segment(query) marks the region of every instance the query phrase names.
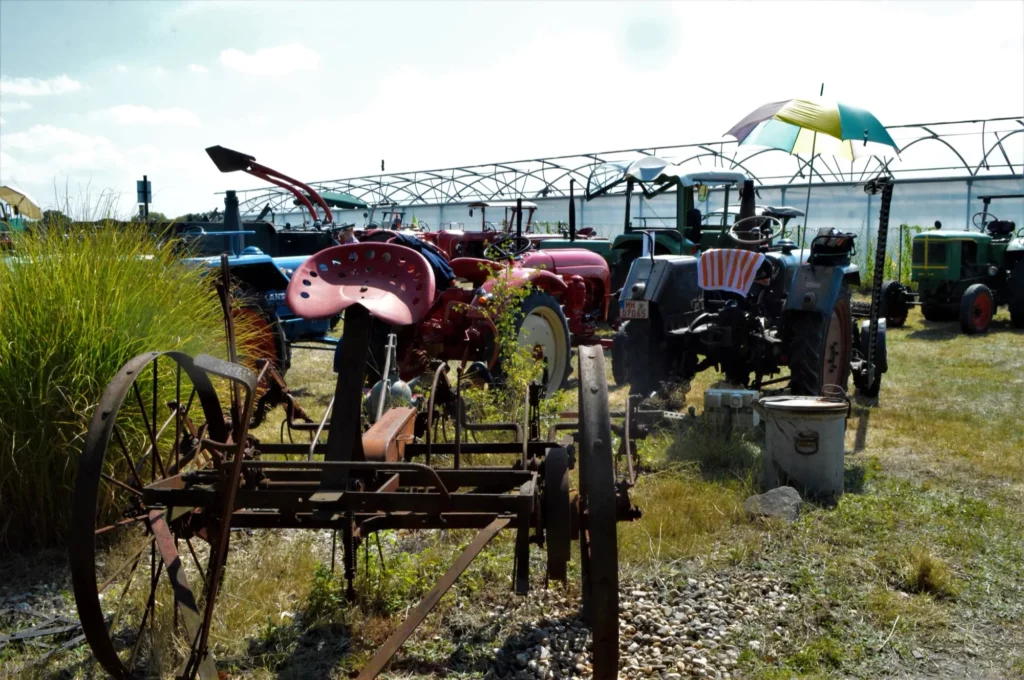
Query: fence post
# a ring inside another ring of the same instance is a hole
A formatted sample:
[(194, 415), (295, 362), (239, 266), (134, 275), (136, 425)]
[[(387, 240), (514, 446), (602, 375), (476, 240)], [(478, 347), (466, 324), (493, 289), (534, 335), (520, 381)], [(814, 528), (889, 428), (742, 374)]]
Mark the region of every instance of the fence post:
[(965, 215), (966, 230), (970, 230), (971, 224), (971, 210), (972, 188), (972, 178), (967, 178), (966, 182), (967, 184), (967, 199)]

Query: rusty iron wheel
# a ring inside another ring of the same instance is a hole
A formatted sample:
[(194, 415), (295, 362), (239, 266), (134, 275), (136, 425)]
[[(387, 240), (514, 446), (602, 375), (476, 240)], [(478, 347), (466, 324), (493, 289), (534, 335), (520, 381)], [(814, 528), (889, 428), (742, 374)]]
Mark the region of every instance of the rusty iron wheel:
[[(193, 588), (202, 589), (205, 569), (199, 556), (206, 550), (188, 530), (194, 509), (149, 507), (143, 499), (143, 488), (185, 472), (209, 468), (210, 460), (197, 444), (207, 434), (222, 441), (227, 433), (215, 390), (205, 373), (197, 369), (186, 354), (150, 352), (136, 357), (122, 367), (100, 400), (85, 439), (75, 485), (69, 555), (74, 595), (84, 634), (98, 662), (115, 679), (149, 675), (157, 657), (175, 657), (180, 649), (188, 649), (191, 641), (180, 632), (194, 630), (202, 615)], [(216, 677), (211, 656), (199, 666), (200, 677)]]
[(579, 347), (579, 407), (580, 429), (578, 458), (580, 470), (580, 541), (583, 578), (583, 616), (592, 629), (593, 645), (593, 678), (600, 680), (616, 678), (618, 673), (618, 564), (616, 524), (617, 520), (615, 470), (604, 356), (601, 346)]
[(547, 576), (549, 580), (567, 581), (567, 564), (571, 556), (571, 514), (569, 468), (568, 452), (562, 447), (548, 449), (544, 458), (544, 486), (543, 511), (547, 560)]

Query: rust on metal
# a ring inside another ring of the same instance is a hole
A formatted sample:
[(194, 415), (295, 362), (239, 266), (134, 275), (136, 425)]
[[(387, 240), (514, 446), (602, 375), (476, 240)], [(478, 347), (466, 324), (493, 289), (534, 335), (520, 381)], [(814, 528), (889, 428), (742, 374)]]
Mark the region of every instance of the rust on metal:
[(416, 410), (410, 407), (396, 407), (390, 409), (374, 423), (370, 427), (362, 436), (363, 449), (366, 461), (394, 463), (403, 459), (405, 445), (414, 439), (414, 433)]

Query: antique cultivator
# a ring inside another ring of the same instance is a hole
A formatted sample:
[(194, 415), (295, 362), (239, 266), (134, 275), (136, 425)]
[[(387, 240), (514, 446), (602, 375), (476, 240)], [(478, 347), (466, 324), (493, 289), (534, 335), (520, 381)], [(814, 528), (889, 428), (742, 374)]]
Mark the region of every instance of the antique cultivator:
[[(396, 244), (358, 243), (330, 248), (308, 259), (292, 276), (286, 301), (299, 316), (324, 319), (344, 312), (344, 336), (332, 410), (318, 426), (301, 411), (271, 363), (260, 361), (256, 372), (236, 362), (172, 352), (150, 352), (134, 358), (119, 371), (100, 401), (85, 441), (74, 497), (76, 523), (69, 546), (74, 592), (85, 635), (98, 661), (115, 678), (141, 677), (159, 665), (175, 667), (180, 678), (217, 678), (218, 602), (247, 596), (231, 592), (232, 577), (225, 567), (236, 529), (331, 529), (340, 533), (348, 597), (354, 597), (357, 548), (381, 530), (474, 529), (479, 533), (362, 671), (360, 678), (374, 678), (475, 557), (503, 529), (515, 529), (513, 586), (519, 594), (529, 590), (529, 546), (544, 546), (548, 579), (565, 580), (574, 540), (580, 547), (584, 615), (593, 629), (594, 678), (615, 678), (618, 670), (618, 590), (616, 522), (640, 516), (627, 496), (634, 476), (633, 437), (643, 436), (633, 399), (624, 413), (610, 413), (602, 348), (579, 348), (579, 409), (542, 436), (538, 385), (523, 395), (526, 415), (519, 423), (467, 424), (460, 380), (448, 384), (449, 364), (437, 361), (426, 413), (409, 406), (393, 406), (367, 426), (361, 413), (372, 317), (397, 327), (415, 324), (425, 316), (434, 297), (433, 269), (419, 253)], [(316, 432), (309, 443), (263, 443), (252, 433), (275, 403), (284, 406), (288, 420)], [(455, 440), (441, 442), (432, 438), (433, 421), (454, 410)], [(505, 430), (511, 433), (502, 444), (466, 441), (467, 431)], [(510, 457), (507, 465), (493, 464), (502, 455)], [(233, 334), (228, 314), (229, 350)]]

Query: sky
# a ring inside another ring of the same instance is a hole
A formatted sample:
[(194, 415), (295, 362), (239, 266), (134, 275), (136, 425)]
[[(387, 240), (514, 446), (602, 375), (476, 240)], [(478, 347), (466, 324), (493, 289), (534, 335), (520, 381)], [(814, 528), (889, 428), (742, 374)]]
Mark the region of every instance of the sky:
[(45, 207), (67, 199), (81, 207), (114, 195), (121, 215), (134, 210), (135, 180), (146, 174), (153, 184), (153, 210), (173, 216), (219, 206), (218, 190), (259, 187), (259, 179), (218, 173), (203, 149), (216, 144), (240, 150), (287, 174), (308, 181), (376, 174), (383, 158), (389, 172), (716, 140), (739, 119), (764, 102), (816, 95), (823, 82), (826, 96), (867, 109), (888, 125), (1020, 115), (1024, 110), (1024, 1), (983, 2), (607, 2), (284, 2), (226, 1), (72, 2), (0, 0), (0, 183), (19, 187)]

